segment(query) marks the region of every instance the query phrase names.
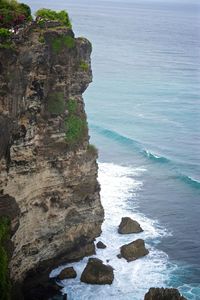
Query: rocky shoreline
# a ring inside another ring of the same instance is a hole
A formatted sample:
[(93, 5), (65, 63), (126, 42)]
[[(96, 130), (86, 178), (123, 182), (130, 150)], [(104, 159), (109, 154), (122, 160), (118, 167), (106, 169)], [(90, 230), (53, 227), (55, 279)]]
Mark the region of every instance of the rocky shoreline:
[[(88, 259), (88, 261), (80, 277), (80, 281), (87, 284), (92, 284), (103, 285), (107, 284), (112, 285), (114, 278), (114, 269), (111, 265), (102, 263), (104, 262), (98, 258), (93, 257)], [(145, 247), (144, 239), (137, 239), (130, 243), (125, 245), (121, 246), (119, 255), (116, 256), (120, 259), (123, 258), (129, 263), (134, 263), (135, 260), (143, 257), (144, 256), (148, 255), (149, 251)], [(169, 288), (150, 288), (148, 292), (144, 296), (144, 300), (186, 300), (179, 292), (177, 289)], [(124, 218), (122, 218), (121, 222), (118, 228), (118, 234), (122, 227), (124, 232), (119, 234), (139, 233), (139, 232), (143, 231), (140, 226), (138, 222), (127, 217)], [(78, 277), (75, 269), (76, 267), (69, 266), (61, 270), (61, 273), (54, 278), (50, 278), (53, 282), (58, 284), (57, 289), (62, 285), (62, 280), (72, 279)], [(96, 249), (104, 249), (108, 247), (100, 241), (96, 245)], [(58, 298), (51, 298), (54, 299), (66, 299), (67, 294), (63, 295), (57, 296)], [(105, 261), (109, 262), (110, 258)]]

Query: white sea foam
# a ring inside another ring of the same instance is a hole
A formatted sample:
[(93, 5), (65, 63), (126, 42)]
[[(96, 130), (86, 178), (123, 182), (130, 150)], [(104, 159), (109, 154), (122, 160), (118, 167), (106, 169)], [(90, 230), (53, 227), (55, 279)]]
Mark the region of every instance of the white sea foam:
[[(77, 278), (62, 281), (63, 287), (63, 292), (67, 292), (69, 300), (99, 299), (110, 300), (108, 299), (139, 300), (143, 299), (144, 295), (151, 286), (164, 286), (170, 275), (170, 271), (167, 254), (156, 249), (154, 245), (158, 242), (160, 238), (168, 234), (165, 229), (159, 226), (157, 222), (149, 219), (137, 211), (137, 194), (142, 187), (141, 174), (146, 170), (143, 168), (131, 168), (108, 163), (99, 163), (99, 179), (101, 186), (101, 200), (105, 210), (105, 221), (102, 227), (102, 235), (97, 240), (101, 240), (107, 245), (107, 249), (97, 249), (96, 257), (102, 259), (106, 264), (109, 259), (109, 264), (114, 267), (115, 278), (112, 285), (106, 285), (102, 286), (85, 284), (80, 282), (80, 276), (89, 258), (85, 258), (81, 261), (77, 263), (72, 263), (78, 274)], [(128, 263), (123, 259), (119, 259), (115, 256), (119, 253), (120, 246), (138, 238), (142, 238), (146, 241), (146, 245), (150, 252), (147, 256), (141, 259)], [(122, 216), (129, 216), (138, 221), (145, 231), (138, 234), (122, 235), (118, 234), (117, 229)], [(57, 275), (65, 266), (61, 266), (50, 273), (52, 278)]]

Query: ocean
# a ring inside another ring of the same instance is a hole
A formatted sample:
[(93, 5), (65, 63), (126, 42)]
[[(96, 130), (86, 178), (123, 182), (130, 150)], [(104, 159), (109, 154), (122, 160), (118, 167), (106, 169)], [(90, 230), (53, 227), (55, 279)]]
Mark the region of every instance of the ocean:
[[(76, 36), (85, 36), (92, 42), (93, 48), (92, 58), (93, 82), (84, 94), (91, 139), (91, 143), (96, 145), (99, 150), (99, 179), (101, 186), (101, 197), (105, 212), (105, 221), (102, 228), (102, 235), (99, 239), (108, 246), (105, 250), (98, 249), (96, 256), (113, 266), (115, 270), (115, 280), (111, 286), (91, 286), (80, 282), (80, 274), (87, 262), (87, 258), (74, 265), (79, 274), (76, 279), (63, 281), (64, 289), (71, 300), (93, 299), (97, 300), (104, 299), (142, 300), (149, 287), (174, 287), (179, 289), (188, 300), (200, 300), (200, 116), (200, 5), (199, 1), (129, 0), (61, 0), (57, 1), (49, 0), (25, 0), (34, 10), (43, 7), (68, 10)], [(143, 238), (150, 252), (148, 256), (130, 263), (116, 257), (120, 246), (138, 238)], [(141, 234), (122, 236), (116, 232), (122, 216), (129, 216), (139, 221), (144, 230)], [(51, 272), (56, 275), (63, 266)]]

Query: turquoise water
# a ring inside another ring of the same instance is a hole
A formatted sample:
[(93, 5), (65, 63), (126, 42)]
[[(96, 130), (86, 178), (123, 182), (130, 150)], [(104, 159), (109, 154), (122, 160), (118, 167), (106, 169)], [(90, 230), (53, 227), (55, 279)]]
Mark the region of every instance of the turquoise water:
[[(188, 299), (200, 300), (200, 220), (200, 76), (200, 4), (196, 1), (126, 0), (109, 1), (91, 0), (48, 1), (28, 0), (34, 9), (45, 6), (55, 9), (67, 9), (70, 14), (76, 36), (87, 36), (93, 44), (92, 64), (94, 80), (84, 95), (90, 128), (91, 142), (99, 147), (99, 178), (102, 188), (101, 194), (106, 216), (101, 239), (109, 246), (106, 251), (98, 250), (97, 256), (105, 260), (110, 258), (110, 264), (115, 267), (115, 281), (112, 287), (88, 286), (79, 282), (79, 277), (74, 281), (64, 282), (70, 299), (126, 299), (141, 300), (144, 294), (150, 286), (177, 286)], [(144, 238), (150, 250), (150, 256), (130, 264), (115, 258), (119, 246), (138, 237)], [(146, 231), (139, 236), (121, 237), (115, 232), (120, 219), (123, 215), (129, 215), (140, 221)], [(85, 264), (86, 259), (75, 266), (80, 273)]]

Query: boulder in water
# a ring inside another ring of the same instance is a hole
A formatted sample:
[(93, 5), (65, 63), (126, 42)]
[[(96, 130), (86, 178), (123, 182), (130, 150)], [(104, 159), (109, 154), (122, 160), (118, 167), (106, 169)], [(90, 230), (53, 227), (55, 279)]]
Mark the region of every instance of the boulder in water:
[(137, 221), (133, 220), (129, 217), (123, 217), (121, 220), (121, 222), (118, 229), (118, 233), (123, 234), (139, 233), (143, 231), (143, 230), (140, 225)]
[(76, 278), (77, 276), (77, 274), (73, 267), (68, 267), (64, 269), (63, 269), (59, 275), (58, 274), (58, 279), (61, 280), (72, 278)]
[(105, 249), (106, 247), (106, 246), (103, 242), (99, 241), (96, 245), (97, 248), (101, 249)]
[(146, 249), (144, 241), (145, 240), (139, 239), (136, 240), (128, 244), (123, 245), (120, 249), (120, 251), (121, 257), (125, 258), (128, 262), (133, 261), (148, 254), (149, 253), (148, 249)]
[(112, 284), (114, 277), (113, 269), (112, 267), (108, 265), (104, 265), (102, 261), (96, 258), (90, 258), (81, 276), (81, 281), (86, 283), (93, 284)]
[(145, 294), (144, 300), (188, 300), (185, 297), (181, 296), (178, 290), (173, 288), (150, 288), (148, 292), (148, 293)]

